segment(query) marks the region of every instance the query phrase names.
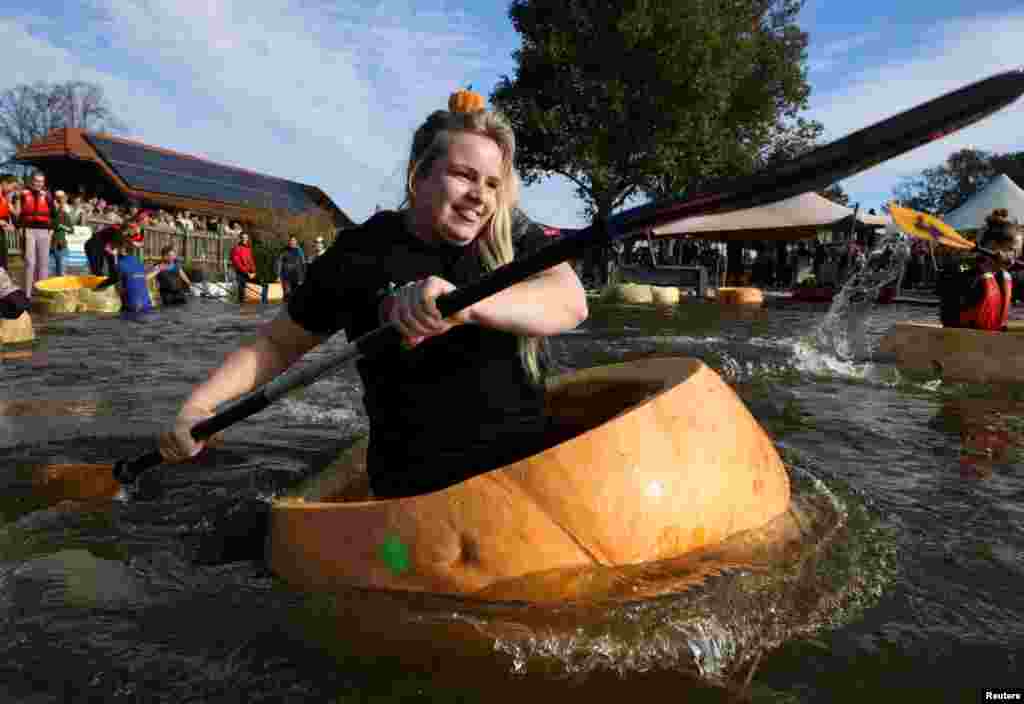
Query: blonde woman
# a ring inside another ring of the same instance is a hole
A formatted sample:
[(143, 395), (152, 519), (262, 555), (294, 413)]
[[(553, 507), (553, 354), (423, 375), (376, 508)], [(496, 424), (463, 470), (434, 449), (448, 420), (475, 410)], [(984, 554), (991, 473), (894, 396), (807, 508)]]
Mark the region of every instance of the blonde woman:
[(173, 428), (161, 437), (161, 452), (170, 462), (196, 455), (202, 447), (189, 436), (191, 426), (212, 414), (214, 407), (274, 378), (308, 351), (342, 329), (350, 341), (386, 323), (394, 323), (405, 338), (408, 349), (358, 362), (370, 424), (368, 467), (373, 492), (380, 497), (406, 496), (436, 490), (523, 457), (539, 449), (546, 425), (538, 350), (540, 338), (576, 328), (588, 315), (584, 289), (570, 265), (562, 263), (476, 304), (449, 319), (441, 319), (434, 300), (518, 256), (526, 256), (544, 245), (540, 228), (526, 228), (527, 234), (513, 242), (510, 211), (517, 203), (517, 179), (513, 169), (515, 138), (506, 120), (494, 112), (479, 110), (471, 112), (435, 111), (415, 133), (408, 163), (404, 205), (397, 211), (378, 211), (363, 226), (347, 231), (310, 266), (306, 280), (293, 294), (284, 313), (267, 326), (257, 341), (230, 354), (220, 368), (186, 400)]

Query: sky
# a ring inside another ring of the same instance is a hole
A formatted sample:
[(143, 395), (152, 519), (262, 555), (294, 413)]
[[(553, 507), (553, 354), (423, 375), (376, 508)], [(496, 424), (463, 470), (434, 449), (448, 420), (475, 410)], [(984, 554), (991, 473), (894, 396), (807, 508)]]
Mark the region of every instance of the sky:
[[(0, 8), (0, 90), (35, 81), (83, 80), (101, 84), (117, 115), (130, 127), (125, 137), (322, 188), (355, 222), (366, 220), (377, 207), (394, 208), (401, 202), (404, 166), (414, 130), (431, 111), (445, 107), (449, 93), (468, 84), (487, 96), (502, 77), (516, 74), (512, 54), (521, 43), (507, 16), (508, 4), (443, 0), (393, 0), (342, 2), (310, 0), (92, 0), (70, 3), (5, 0)], [(799, 25), (809, 33), (808, 80), (812, 90), (806, 116), (823, 122), (829, 141), (990, 74), (1024, 66), (1024, 8), (1018, 0), (932, 0), (926, 4), (875, 0), (846, 3), (806, 0)], [(942, 162), (953, 150), (970, 147), (997, 152), (1024, 150), (1024, 99), (990, 119), (842, 182), (844, 188), (864, 209), (883, 205), (901, 180)], [(566, 178), (555, 176), (522, 191), (521, 206), (534, 219), (554, 226), (584, 226), (583, 204)]]

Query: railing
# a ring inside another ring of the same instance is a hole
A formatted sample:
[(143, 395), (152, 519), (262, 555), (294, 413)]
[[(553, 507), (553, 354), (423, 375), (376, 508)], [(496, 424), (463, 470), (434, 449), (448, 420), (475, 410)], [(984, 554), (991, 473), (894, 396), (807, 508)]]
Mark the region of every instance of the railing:
[[(146, 262), (155, 262), (161, 258), (161, 250), (168, 245), (174, 246), (180, 257), (189, 266), (201, 264), (207, 269), (208, 275), (219, 275), (224, 278), (230, 270), (230, 250), (237, 241), (236, 236), (204, 231), (189, 231), (182, 228), (171, 228), (150, 225), (145, 228), (146, 238), (142, 253)], [(13, 231), (3, 233), (8, 257), (22, 255), (24, 251), (24, 229), (17, 228)], [(81, 223), (94, 231), (113, 223), (107, 220), (88, 218)]]

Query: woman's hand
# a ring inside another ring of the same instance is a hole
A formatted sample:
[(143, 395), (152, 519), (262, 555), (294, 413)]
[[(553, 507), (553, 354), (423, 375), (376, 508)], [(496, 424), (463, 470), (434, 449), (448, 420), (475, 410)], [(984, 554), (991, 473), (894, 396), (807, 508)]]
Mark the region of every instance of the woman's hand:
[(393, 323), (402, 334), (408, 347), (414, 347), (426, 339), (446, 333), (454, 326), (473, 323), (473, 305), (446, 319), (442, 318), (436, 306), (436, 298), (457, 289), (454, 285), (440, 277), (431, 276), (424, 280), (406, 285), (397, 291), (393, 299), (393, 303), (385, 315), (385, 322)]
[(209, 409), (194, 407), (186, 405), (180, 411), (171, 430), (161, 434), (159, 441), (159, 448), (164, 460), (170, 463), (176, 463), (186, 461), (196, 456), (207, 445), (216, 445), (222, 442), (222, 434), (219, 433), (204, 441), (196, 442), (191, 435), (191, 429), (200, 422), (214, 415)]

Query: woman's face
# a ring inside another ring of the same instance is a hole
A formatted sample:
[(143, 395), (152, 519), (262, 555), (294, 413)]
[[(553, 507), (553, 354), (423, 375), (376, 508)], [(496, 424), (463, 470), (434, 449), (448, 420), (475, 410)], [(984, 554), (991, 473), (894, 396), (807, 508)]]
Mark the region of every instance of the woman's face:
[(170, 250), (164, 257), (165, 262), (169, 264), (173, 263), (176, 259), (176, 253), (174, 250)]
[(442, 241), (461, 246), (470, 244), (488, 223), (496, 207), (498, 191), (502, 184), (502, 153), (496, 142), (482, 135), (462, 132), (453, 134), (447, 156), (436, 159), (430, 172), (416, 182), (416, 194), (413, 209), (413, 221), (418, 235), (432, 241)]

